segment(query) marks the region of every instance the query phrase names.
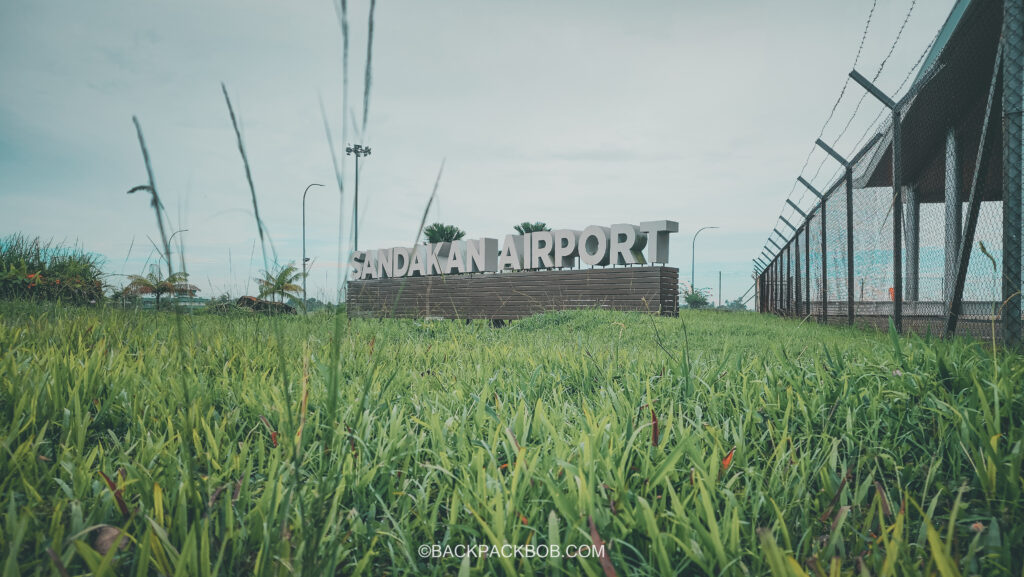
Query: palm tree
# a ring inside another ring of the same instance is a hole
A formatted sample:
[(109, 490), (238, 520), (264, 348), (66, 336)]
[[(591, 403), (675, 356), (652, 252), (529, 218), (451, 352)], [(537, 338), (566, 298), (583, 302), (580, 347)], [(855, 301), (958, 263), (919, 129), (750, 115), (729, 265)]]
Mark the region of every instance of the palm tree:
[(159, 309), (161, 296), (168, 293), (178, 295), (182, 294), (193, 295), (200, 290), (196, 286), (187, 284), (188, 274), (183, 272), (174, 273), (166, 277), (161, 277), (159, 271), (154, 268), (148, 275), (129, 275), (130, 282), (123, 290), (124, 295), (154, 294), (156, 298), (156, 305)]
[(425, 240), (425, 244), (448, 242), (452, 242), (461, 239), (466, 235), (465, 231), (458, 227), (453, 225), (447, 225), (440, 223), (433, 223), (424, 229)]
[(284, 303), (284, 298), (287, 297), (298, 299), (297, 293), (301, 292), (302, 288), (298, 283), (304, 276), (292, 262), (287, 265), (282, 267), (275, 273), (268, 271), (263, 271), (263, 277), (255, 279), (258, 283), (259, 287), (259, 297), (263, 298), (267, 296), (280, 296), (280, 302)]
[(543, 231), (550, 231), (551, 229), (543, 222), (538, 222), (533, 223), (527, 222), (523, 222), (513, 227), (521, 236), (529, 233)]

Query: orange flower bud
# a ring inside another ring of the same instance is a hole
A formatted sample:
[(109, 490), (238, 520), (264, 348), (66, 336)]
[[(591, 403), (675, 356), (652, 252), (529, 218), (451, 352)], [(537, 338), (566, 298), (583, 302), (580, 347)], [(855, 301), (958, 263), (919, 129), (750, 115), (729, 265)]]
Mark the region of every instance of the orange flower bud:
[(727, 471), (731, 465), (735, 452), (735, 446), (727, 455), (722, 461), (722, 470)]

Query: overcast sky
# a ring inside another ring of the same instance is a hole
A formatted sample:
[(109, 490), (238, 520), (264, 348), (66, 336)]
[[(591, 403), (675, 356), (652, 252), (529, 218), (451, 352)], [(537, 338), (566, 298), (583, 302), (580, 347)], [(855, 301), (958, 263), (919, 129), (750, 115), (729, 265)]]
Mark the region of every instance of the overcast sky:
[[(459, 225), (472, 237), (503, 237), (517, 222), (540, 220), (560, 229), (669, 218), (681, 224), (672, 242), (671, 261), (689, 279), (692, 234), (701, 226), (718, 225), (698, 238), (697, 285), (717, 290), (718, 271), (723, 271), (724, 298), (735, 298), (750, 286), (751, 258), (759, 253), (854, 63), (871, 1), (682, 2), (380, 0), (376, 9), (369, 115), (365, 135), (349, 127), (347, 140), (373, 146), (373, 155), (360, 165), (360, 249), (411, 245), (442, 159), (448, 159), (431, 219)], [(253, 278), (263, 266), (248, 187), (219, 83), (226, 83), (241, 123), (263, 218), (281, 262), (301, 260), (301, 195), (310, 182), (329, 186), (310, 190), (307, 205), (307, 252), (315, 261), (309, 280), (309, 296), (333, 295), (336, 280), (339, 198), (319, 105), (323, 98), (339, 158), (343, 158), (342, 119), (345, 113), (361, 125), (369, 1), (350, 0), (350, 71), (348, 113), (342, 97), (342, 36), (332, 1), (108, 2), (4, 0), (0, 8), (0, 235), (18, 232), (77, 243), (104, 256), (115, 286), (156, 258), (148, 237), (159, 239), (148, 199), (125, 192), (147, 180), (131, 117), (138, 115), (149, 147), (157, 185), (175, 229), (184, 228), (187, 268), (204, 295), (253, 293)], [(954, 0), (919, 0), (877, 83), (894, 93), (945, 20)], [(876, 7), (857, 68), (873, 78), (897, 36), (912, 0), (884, 0)], [(868, 97), (846, 132), (836, 142), (863, 91), (851, 83), (823, 137), (849, 153), (882, 108)], [(803, 174), (822, 188), (837, 168), (816, 151)], [(353, 166), (347, 158), (345, 202), (351, 207)], [(793, 198), (808, 208), (812, 200), (798, 189)]]

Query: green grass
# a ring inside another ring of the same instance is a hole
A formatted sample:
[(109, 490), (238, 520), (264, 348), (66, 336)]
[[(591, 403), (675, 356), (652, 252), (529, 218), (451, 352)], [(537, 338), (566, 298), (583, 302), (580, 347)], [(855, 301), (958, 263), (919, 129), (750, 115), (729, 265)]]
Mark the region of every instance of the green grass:
[[(179, 339), (172, 314), (0, 303), (0, 558), (4, 575), (96, 575), (605, 574), (607, 567), (595, 558), (420, 558), (419, 545), (588, 545), (603, 539), (610, 564), (619, 575), (1021, 575), (1024, 522), (1021, 469), (1024, 361), (966, 341), (943, 342), (827, 327), (749, 314), (694, 311), (675, 319), (623, 313), (585, 312), (540, 315), (497, 330), (480, 323), (343, 320), (336, 414), (328, 414), (333, 317), (290, 318), (187, 316)], [(282, 384), (275, 331), (283, 344), (288, 390)], [(99, 536), (125, 538), (124, 549), (96, 544)]]

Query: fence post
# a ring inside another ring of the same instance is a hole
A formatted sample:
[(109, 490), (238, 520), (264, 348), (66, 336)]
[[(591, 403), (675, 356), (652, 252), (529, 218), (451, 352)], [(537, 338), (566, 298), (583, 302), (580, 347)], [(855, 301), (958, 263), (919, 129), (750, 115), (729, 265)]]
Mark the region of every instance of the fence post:
[(945, 194), (944, 263), (943, 300), (946, 304), (951, 302), (956, 273), (957, 253), (962, 234), (962, 187), (961, 182), (962, 176), (959, 143), (959, 136), (954, 127), (950, 126), (947, 130), (945, 149), (945, 177), (944, 190)]
[(763, 305), (764, 289), (763, 291), (764, 283), (764, 274), (762, 270), (757, 276), (756, 291), (756, 295), (755, 299), (756, 305), (756, 312), (761, 313), (765, 312)]
[[(820, 224), (821, 236), (821, 287), (822, 296), (821, 305), (821, 323), (827, 323), (827, 317), (828, 313), (827, 308), (827, 260), (826, 255), (827, 247), (826, 228), (825, 205), (825, 199), (823, 195), (801, 176), (796, 179), (815, 195), (820, 201), (818, 206), (821, 220)], [(808, 281), (808, 303), (810, 303), (810, 290)], [(809, 272), (809, 258), (808, 256), (808, 274)]]
[[(944, 332), (944, 338), (954, 336), (961, 311), (964, 287), (981, 204), (981, 195), (978, 184), (987, 160), (987, 135), (992, 117), (994, 97), (998, 83), (1001, 68), (1003, 44), (999, 43), (990, 84), (975, 164), (969, 192), (968, 211), (962, 238), (959, 245), (954, 283), (947, 307)], [(1004, 220), (1006, 210), (1004, 205)]]
[(761, 313), (765, 313), (764, 300), (765, 295), (764, 290), (764, 285), (765, 271), (763, 270), (758, 274), (757, 297), (757, 312)]
[(779, 260), (777, 257), (773, 264), (773, 313), (778, 314), (780, 303), (778, 286), (779, 282)]
[(848, 315), (848, 323), (851, 327), (854, 323), (854, 297), (855, 271), (854, 233), (853, 210), (853, 170), (852, 165), (846, 165), (846, 200), (847, 222), (847, 265)]
[(776, 264), (776, 276), (775, 280), (776, 294), (776, 314), (780, 314), (783, 304), (781, 285), (781, 280), (782, 272), (781, 268), (782, 262), (782, 251), (777, 255)]
[(854, 236), (853, 213), (853, 165), (819, 138), (815, 143), (822, 148), (845, 168), (846, 198), (846, 211), (847, 241), (846, 245), (847, 257), (847, 309), (848, 323), (851, 327), (854, 323)]
[(1022, 345), (1022, 305), (1021, 301), (1022, 279), (1021, 273), (1022, 221), (1022, 153), (1022, 93), (1024, 89), (1024, 8), (1020, 0), (1004, 0), (1002, 41), (1003, 61), (1002, 105), (1003, 117), (1002, 148), (1003, 241), (1002, 268), (1003, 272), (1002, 293), (1002, 334), (1005, 345), (1016, 348)]
[[(754, 291), (754, 296), (753, 296), (755, 312), (761, 312), (760, 302), (761, 292), (760, 290), (761, 286), (761, 280), (762, 272), (760, 263), (757, 259), (753, 259), (754, 267), (754, 279), (755, 281), (752, 287)], [(740, 300), (742, 301), (742, 296)]]
[(765, 266), (765, 290), (764, 297), (765, 303), (763, 309), (765, 313), (771, 313), (771, 261), (769, 261), (767, 266)]
[(918, 192), (913, 186), (907, 186), (903, 192), (906, 211), (904, 229), (905, 276), (904, 281), (906, 301), (919, 301), (919, 279), (920, 231), (920, 205)]
[(757, 264), (754, 267), (754, 311), (759, 313), (762, 312), (760, 307), (761, 287), (761, 274), (758, 269)]
[[(795, 276), (794, 274), (795, 316), (802, 316), (801, 301), (806, 299), (801, 299), (802, 287), (801, 282), (802, 276), (809, 276), (808, 272), (806, 268), (801, 276), (800, 248), (801, 244), (800, 239), (801, 230), (808, 226), (808, 215), (795, 204), (791, 200), (787, 199), (787, 203), (799, 214), (804, 218), (804, 224), (799, 228), (795, 227), (783, 218), (784, 222), (791, 227), (794, 231), (793, 241), (796, 253), (794, 266)], [(804, 252), (807, 253), (808, 249), (805, 241), (804, 246)]]
[(827, 324), (828, 320), (828, 294), (827, 271), (827, 237), (826, 198), (822, 198), (820, 203), (821, 251), (821, 274), (822, 308), (821, 315), (823, 324)]
[(893, 205), (893, 249), (894, 297), (893, 312), (894, 327), (897, 333), (902, 333), (903, 277), (902, 248), (902, 215), (903, 211), (902, 190), (901, 133), (901, 115), (898, 107), (893, 106), (893, 140), (892, 144), (893, 188), (894, 192)]
[(848, 75), (887, 107), (892, 112), (892, 167), (893, 201), (892, 209), (893, 219), (893, 271), (894, 307), (893, 322), (897, 333), (902, 333), (903, 275), (902, 250), (902, 214), (903, 210), (902, 179), (901, 126), (901, 113), (899, 105), (854, 69)]
[(788, 243), (786, 251), (786, 276), (785, 280), (786, 296), (786, 309), (787, 315), (792, 315), (792, 293), (791, 288), (792, 270), (792, 243)]
[(809, 238), (810, 220), (808, 219), (805, 223), (804, 233), (805, 235), (805, 280), (805, 291), (806, 313), (809, 317), (811, 313), (810, 288), (810, 253)]
[[(780, 236), (785, 242), (784, 248), (785, 256), (785, 271), (783, 283), (784, 285), (784, 291), (783, 295), (785, 308), (787, 314), (793, 314), (792, 282), (792, 251), (793, 239), (786, 240), (785, 236), (775, 228), (774, 232)], [(791, 229), (796, 234), (797, 228), (784, 217), (780, 215), (779, 219)]]
[(794, 236), (795, 259), (794, 266), (794, 275), (795, 315), (799, 317), (802, 313), (802, 295), (800, 246), (801, 246), (800, 238), (801, 230), (798, 230)]

